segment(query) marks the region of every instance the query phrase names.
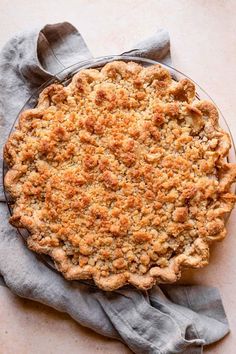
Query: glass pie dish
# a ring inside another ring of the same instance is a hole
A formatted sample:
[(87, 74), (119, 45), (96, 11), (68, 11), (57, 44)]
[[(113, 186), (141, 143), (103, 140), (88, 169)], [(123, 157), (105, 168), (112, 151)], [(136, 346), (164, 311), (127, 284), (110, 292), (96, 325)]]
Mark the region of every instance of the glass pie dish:
[[(131, 61), (135, 62), (145, 67), (157, 64), (157, 62), (152, 60), (128, 56), (110, 56), (90, 60), (78, 63), (71, 66), (58, 73), (54, 78), (49, 80), (37, 89), (25, 104), (17, 116), (10, 133), (11, 134), (14, 130), (18, 122), (19, 117), (22, 112), (28, 109), (34, 108), (37, 104), (38, 98), (43, 89), (48, 86), (54, 83), (59, 83), (66, 86), (71, 82), (72, 78), (75, 74), (81, 70), (94, 68), (98, 69), (102, 68), (106, 64), (115, 60), (121, 60), (126, 62)], [(196, 100), (207, 100), (212, 102), (212, 100), (208, 94), (202, 89), (192, 80), (185, 75), (171, 67), (163, 64), (160, 64), (169, 71), (173, 80), (177, 82), (183, 79), (190, 79), (194, 83), (196, 90)], [(230, 135), (232, 144), (229, 154), (226, 161), (233, 163), (236, 161), (235, 156), (235, 150), (232, 137), (226, 122), (218, 108), (219, 116), (219, 125)], [(40, 260), (44, 262), (51, 268), (55, 270), (54, 264), (49, 256), (37, 255)], [(12, 209), (13, 202), (11, 198), (5, 188), (4, 189), (5, 195), (10, 214), (12, 215), (13, 210)], [(29, 235), (29, 232), (27, 230), (18, 228), (19, 233), (25, 241)], [(7, 165), (3, 162), (3, 175), (4, 177), (7, 171)], [(90, 281), (87, 282), (79, 280), (82, 282), (91, 284)]]

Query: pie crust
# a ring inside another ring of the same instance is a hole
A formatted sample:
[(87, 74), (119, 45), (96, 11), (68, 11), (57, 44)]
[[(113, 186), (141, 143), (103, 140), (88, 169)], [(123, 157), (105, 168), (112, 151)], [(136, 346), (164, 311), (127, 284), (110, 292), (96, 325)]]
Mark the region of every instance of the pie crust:
[(211, 102), (195, 100), (195, 85), (188, 78), (175, 82), (168, 71), (160, 65), (144, 67), (133, 62), (114, 61), (107, 64), (100, 70), (94, 69), (82, 70), (75, 75), (69, 85), (53, 84), (41, 92), (36, 108), (25, 111), (21, 114), (18, 125), (5, 145), (4, 156), (9, 168), (5, 178), (5, 186), (14, 199), (13, 214), (10, 219), (12, 226), (29, 229), (28, 246), (33, 251), (50, 255), (53, 259), (58, 270), (69, 280), (82, 279), (92, 279), (102, 289), (110, 291), (129, 283), (140, 289), (148, 289), (156, 283), (173, 283), (180, 278), (182, 268), (200, 268), (208, 263), (210, 242), (224, 238), (226, 234), (225, 220), (235, 204), (235, 196), (229, 191), (236, 178), (236, 165), (226, 161), (231, 144), (229, 135), (218, 126), (218, 111)]

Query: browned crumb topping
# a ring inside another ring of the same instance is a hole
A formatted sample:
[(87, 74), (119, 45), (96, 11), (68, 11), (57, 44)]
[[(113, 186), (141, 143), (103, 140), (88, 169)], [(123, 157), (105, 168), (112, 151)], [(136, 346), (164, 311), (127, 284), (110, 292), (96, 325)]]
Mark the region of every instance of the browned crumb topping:
[(5, 156), (12, 168), (7, 175), (6, 184), (15, 198), (14, 214), (11, 221), (16, 225), (26, 227), (32, 232), (28, 245), (36, 251), (51, 254), (55, 259), (60, 270), (69, 278), (108, 277), (115, 274), (127, 274), (124, 282), (129, 280), (129, 274), (146, 275), (152, 267), (168, 268), (178, 255), (194, 256), (198, 252), (196, 240), (200, 238), (205, 242), (215, 238), (222, 238), (225, 233), (224, 215), (233, 208), (234, 196), (228, 192), (235, 178), (235, 166), (227, 164), (224, 159), (230, 148), (229, 136), (218, 127), (216, 108), (210, 102), (195, 101), (195, 87), (188, 79), (175, 83), (167, 70), (158, 65), (144, 68), (134, 63), (114, 62), (108, 64), (100, 71), (94, 69), (84, 70), (75, 75), (70, 86), (52, 85), (42, 92), (37, 108), (23, 113), (18, 127), (6, 145)]

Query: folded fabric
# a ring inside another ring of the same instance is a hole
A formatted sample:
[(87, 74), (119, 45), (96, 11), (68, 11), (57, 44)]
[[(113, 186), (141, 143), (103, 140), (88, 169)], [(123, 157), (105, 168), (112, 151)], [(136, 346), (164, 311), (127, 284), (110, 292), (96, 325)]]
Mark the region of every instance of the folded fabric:
[[(157, 286), (148, 292), (144, 292), (128, 287), (109, 293), (103, 291), (94, 286), (83, 284), (78, 281), (67, 281), (58, 273), (39, 260), (35, 254), (28, 250), (18, 232), (8, 224), (9, 215), (6, 203), (4, 201), (3, 186), (0, 184), (0, 214), (1, 218), (0, 257), (0, 271), (6, 284), (12, 291), (20, 296), (41, 302), (58, 310), (67, 313), (79, 323), (103, 335), (121, 340), (134, 352), (142, 354), (157, 353), (166, 354), (177, 353), (200, 354), (204, 345), (212, 343), (220, 339), (230, 331), (219, 293), (215, 288), (196, 286), (187, 286), (167, 285)], [(32, 92), (48, 79), (54, 77), (57, 72), (77, 62), (93, 58), (78, 30), (67, 22), (46, 26), (42, 29), (23, 33), (14, 37), (5, 45), (0, 54), (0, 122), (1, 126), (0, 143), (2, 149), (17, 114)], [(135, 46), (131, 51), (122, 54), (126, 55), (141, 56), (157, 60), (168, 60), (169, 50), (169, 36), (165, 30), (161, 30), (151, 37)]]

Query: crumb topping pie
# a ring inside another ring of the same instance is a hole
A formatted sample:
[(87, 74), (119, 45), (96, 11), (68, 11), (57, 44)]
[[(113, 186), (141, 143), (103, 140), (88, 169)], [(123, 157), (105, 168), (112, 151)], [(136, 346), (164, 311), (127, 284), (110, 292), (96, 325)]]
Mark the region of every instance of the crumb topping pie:
[(14, 199), (14, 209), (10, 221), (13, 226), (29, 229), (28, 247), (34, 251), (50, 255), (53, 259), (58, 270), (68, 279), (93, 279), (97, 286), (105, 290), (113, 290), (129, 283), (141, 289), (148, 289), (156, 283), (176, 281), (180, 276), (182, 267), (202, 267), (208, 263), (210, 242), (224, 238), (226, 234), (225, 219), (235, 204), (235, 196), (229, 191), (236, 178), (236, 165), (228, 163), (226, 159), (231, 145), (229, 135), (219, 127), (217, 109), (211, 102), (195, 100), (195, 85), (188, 78), (175, 82), (168, 71), (160, 65), (144, 67), (133, 62), (114, 61), (107, 64), (101, 69), (84, 69), (74, 75), (70, 85), (53, 84), (42, 91), (36, 108), (25, 111), (21, 114), (18, 126), (5, 145), (5, 156), (9, 169), (5, 177), (5, 186)]

